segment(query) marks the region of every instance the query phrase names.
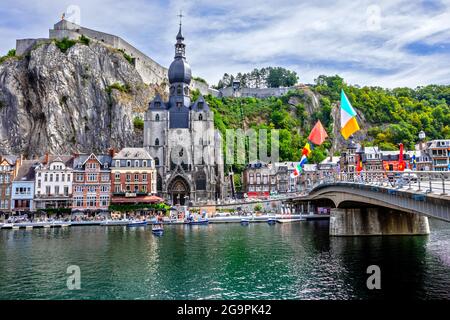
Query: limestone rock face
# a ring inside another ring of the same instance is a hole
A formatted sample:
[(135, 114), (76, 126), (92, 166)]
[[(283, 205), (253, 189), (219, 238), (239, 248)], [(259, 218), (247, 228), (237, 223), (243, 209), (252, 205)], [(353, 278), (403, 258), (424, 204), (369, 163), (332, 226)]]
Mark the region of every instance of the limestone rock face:
[(125, 147), (142, 146), (142, 132), (134, 128), (133, 119), (138, 116), (142, 118), (148, 103), (160, 88), (150, 87), (144, 84), (141, 77), (133, 66), (125, 59), (121, 53), (100, 43), (92, 42), (88, 45), (78, 43), (63, 53), (54, 43), (50, 42), (39, 46), (23, 57), (9, 59), (0, 65), (0, 153), (22, 153), (30, 158), (48, 152), (58, 154), (77, 152), (104, 152), (111, 147), (120, 148)]

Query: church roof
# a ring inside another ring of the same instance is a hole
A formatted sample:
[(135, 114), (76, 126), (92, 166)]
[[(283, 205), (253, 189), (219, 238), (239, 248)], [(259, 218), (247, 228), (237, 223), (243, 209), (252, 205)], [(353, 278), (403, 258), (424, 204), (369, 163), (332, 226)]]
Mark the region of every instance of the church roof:
[(167, 107), (167, 106), (162, 99), (159, 93), (157, 93), (154, 99), (150, 102), (149, 107), (151, 109), (166, 109)]
[(210, 111), (209, 105), (207, 103), (202, 95), (200, 95), (196, 102), (193, 104), (192, 109), (192, 110), (197, 111)]
[(171, 63), (168, 73), (169, 81), (171, 84), (179, 82), (182, 83), (190, 84), (191, 83), (192, 75), (191, 68), (190, 66), (184, 58), (178, 57)]

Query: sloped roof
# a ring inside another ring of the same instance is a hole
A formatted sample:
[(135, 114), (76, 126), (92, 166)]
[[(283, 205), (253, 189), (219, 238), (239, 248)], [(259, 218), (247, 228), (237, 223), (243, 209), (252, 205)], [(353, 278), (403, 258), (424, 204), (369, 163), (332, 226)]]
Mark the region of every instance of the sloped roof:
[(112, 158), (114, 159), (112, 160), (127, 159), (141, 159), (145, 160), (152, 159), (154, 158), (149, 154), (149, 152), (143, 148), (124, 148)]
[(23, 160), (21, 165), (18, 171), (18, 173), (14, 180), (15, 182), (26, 181), (34, 181), (35, 177), (35, 167), (40, 163), (36, 160)]

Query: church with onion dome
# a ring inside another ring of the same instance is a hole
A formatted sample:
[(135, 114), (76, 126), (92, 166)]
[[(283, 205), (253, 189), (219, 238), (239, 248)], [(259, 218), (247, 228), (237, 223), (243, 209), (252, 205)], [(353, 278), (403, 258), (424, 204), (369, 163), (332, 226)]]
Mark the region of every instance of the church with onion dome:
[(212, 204), (224, 197), (225, 189), (224, 171), (221, 138), (214, 128), (214, 115), (202, 95), (195, 101), (191, 101), (190, 85), (192, 78), (191, 68), (186, 59), (186, 48), (180, 22), (180, 27), (176, 39), (174, 60), (171, 64), (168, 73), (170, 88), (168, 101), (164, 101), (158, 94), (150, 103), (145, 115), (144, 126), (144, 146), (154, 158), (157, 171), (157, 186), (158, 194), (174, 205), (191, 205)]

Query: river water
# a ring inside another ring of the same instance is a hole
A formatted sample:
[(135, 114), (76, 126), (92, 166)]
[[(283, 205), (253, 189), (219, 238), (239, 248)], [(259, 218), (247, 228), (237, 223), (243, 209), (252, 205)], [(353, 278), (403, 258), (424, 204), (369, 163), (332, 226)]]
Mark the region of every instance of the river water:
[[(149, 228), (103, 227), (75, 227), (64, 229), (0, 230), (0, 299), (387, 299), (391, 298), (422, 299), (450, 299), (450, 224), (430, 220), (431, 232), (430, 236), (348, 237), (328, 237), (328, 221), (307, 222), (270, 226), (263, 222), (244, 227), (238, 224), (212, 224), (208, 226), (167, 226), (163, 237), (154, 237)], [(369, 290), (365, 283), (370, 275), (366, 273), (368, 265), (379, 265), (381, 272), (381, 290)], [(66, 282), (69, 276), (66, 269), (72, 265), (80, 267), (81, 290), (68, 290)]]

